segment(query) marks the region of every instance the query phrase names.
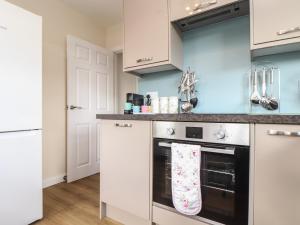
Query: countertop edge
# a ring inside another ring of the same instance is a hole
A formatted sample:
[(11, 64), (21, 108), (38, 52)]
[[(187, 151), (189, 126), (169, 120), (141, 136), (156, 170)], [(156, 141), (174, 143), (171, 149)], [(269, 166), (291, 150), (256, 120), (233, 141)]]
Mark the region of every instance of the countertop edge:
[(128, 114), (97, 114), (95, 119), (110, 120), (129, 120), (152, 121), (164, 121), (187, 122), (204, 122), (227, 123), (240, 123), (261, 124), (283, 124), (300, 125), (300, 115), (259, 115), (237, 114), (147, 114), (140, 115)]

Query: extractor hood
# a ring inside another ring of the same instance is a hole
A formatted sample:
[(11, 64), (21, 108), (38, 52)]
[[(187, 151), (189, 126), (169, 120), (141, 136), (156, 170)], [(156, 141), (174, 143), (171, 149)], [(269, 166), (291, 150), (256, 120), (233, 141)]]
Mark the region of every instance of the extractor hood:
[(198, 14), (173, 22), (178, 26), (181, 31), (186, 31), (206, 25), (217, 23), (229, 19), (246, 15), (250, 14), (249, 13), (249, 1), (247, 0), (241, 0), (228, 5), (227, 5), (217, 8)]

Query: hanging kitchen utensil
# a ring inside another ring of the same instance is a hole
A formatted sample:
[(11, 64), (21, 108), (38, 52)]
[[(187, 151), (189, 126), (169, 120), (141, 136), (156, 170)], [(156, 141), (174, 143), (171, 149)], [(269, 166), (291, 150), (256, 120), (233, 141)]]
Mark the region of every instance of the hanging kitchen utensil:
[(274, 70), (273, 66), (270, 70), (270, 94), (269, 101), (270, 101), (269, 103), (272, 109), (273, 110), (277, 110), (279, 106), (279, 104), (277, 100), (274, 96)]
[(262, 105), (265, 109), (269, 110), (273, 110), (270, 104), (270, 101), (268, 97), (267, 96), (267, 79), (266, 68), (263, 68), (262, 73), (262, 96), (260, 100), (260, 105)]
[(254, 104), (259, 104), (261, 99), (261, 97), (258, 91), (258, 72), (255, 68), (254, 73), (250, 74), (252, 75), (251, 78), (253, 79), (251, 79), (253, 87), (253, 92), (250, 98), (250, 101)]
[(180, 95), (180, 99), (183, 99), (183, 95), (185, 95), (185, 100), (181, 106), (181, 110), (186, 113), (186, 112), (190, 112), (193, 108), (197, 106), (198, 100), (195, 93), (196, 93), (196, 91), (195, 86), (197, 82), (195, 73), (190, 71), (190, 68), (182, 75), (179, 87), (178, 86), (178, 91)]

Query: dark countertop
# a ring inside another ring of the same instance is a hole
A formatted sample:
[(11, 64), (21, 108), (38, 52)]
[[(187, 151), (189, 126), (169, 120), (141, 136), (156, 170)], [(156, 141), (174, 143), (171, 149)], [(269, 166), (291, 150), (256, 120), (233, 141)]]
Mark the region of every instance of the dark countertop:
[(167, 121), (190, 122), (213, 122), (234, 123), (249, 123), (272, 124), (300, 124), (300, 115), (260, 115), (238, 114), (162, 114), (134, 115), (112, 114), (97, 114), (96, 117), (97, 119), (116, 120), (132, 120), (155, 121)]

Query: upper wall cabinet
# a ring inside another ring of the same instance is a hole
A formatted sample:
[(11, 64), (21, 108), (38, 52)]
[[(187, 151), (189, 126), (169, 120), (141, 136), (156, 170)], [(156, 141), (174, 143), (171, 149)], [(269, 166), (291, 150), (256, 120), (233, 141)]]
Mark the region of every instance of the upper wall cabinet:
[(254, 56), (258, 56), (278, 53), (283, 52), (299, 50), (300, 48), (300, 15), (299, 11), (300, 7), (300, 0), (251, 0), (251, 21), (252, 25), (251, 38), (252, 40), (251, 47)]
[(175, 21), (194, 15), (217, 8), (240, 1), (238, 0), (170, 0), (171, 10), (171, 21)]
[(124, 52), (123, 56), (124, 66), (124, 71), (129, 72), (133, 72), (141, 74), (173, 69), (182, 69), (183, 60), (182, 57), (182, 42), (180, 34), (172, 24), (170, 24), (169, 1), (167, 0), (124, 0)]

